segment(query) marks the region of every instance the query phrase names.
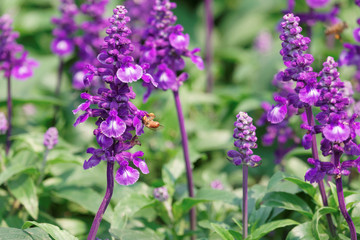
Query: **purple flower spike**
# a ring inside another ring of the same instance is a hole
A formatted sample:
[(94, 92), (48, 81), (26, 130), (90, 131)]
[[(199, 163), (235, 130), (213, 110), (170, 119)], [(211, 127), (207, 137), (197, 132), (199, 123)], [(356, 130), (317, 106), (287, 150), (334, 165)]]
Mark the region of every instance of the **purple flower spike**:
[(51, 49), (55, 55), (56, 54), (61, 57), (72, 53), (74, 49), (74, 34), (77, 28), (75, 21), (75, 17), (78, 13), (77, 7), (73, 0), (62, 0), (59, 8), (62, 16), (58, 18), (53, 18), (52, 21), (57, 27), (53, 30), (54, 39), (51, 44)]
[[(183, 27), (180, 25), (175, 25), (177, 19), (171, 10), (176, 7), (176, 4), (171, 2), (168, 0), (155, 0), (153, 5), (150, 10), (150, 15), (142, 37), (144, 43), (142, 47), (142, 57), (140, 57), (140, 64), (149, 64), (148, 72), (154, 76), (154, 80), (158, 85), (157, 87), (165, 91), (169, 89), (176, 92), (186, 79), (187, 79), (177, 73), (185, 68), (185, 64), (184, 57), (188, 57), (199, 69), (203, 69), (204, 65), (201, 57), (194, 55), (201, 50), (197, 48), (192, 51), (188, 49), (190, 40), (189, 34), (183, 34)], [(144, 86), (149, 88), (144, 97), (144, 100), (148, 98), (156, 84), (150, 84), (145, 81)]]
[(44, 142), (43, 142), (45, 147), (50, 150), (51, 149), (53, 149), (56, 144), (57, 146), (58, 140), (58, 130), (54, 127), (50, 127), (46, 132), (44, 135)]
[(310, 164), (314, 165), (314, 168), (309, 169), (306, 173), (305, 176), (305, 181), (309, 181), (311, 183), (318, 182), (322, 180), (325, 177), (326, 173), (322, 171), (321, 170), (321, 165), (319, 160), (315, 160), (311, 158), (309, 158), (308, 161)]
[(252, 123), (252, 118), (248, 116), (246, 112), (239, 112), (236, 122), (234, 124), (235, 127), (233, 136), (236, 140), (233, 145), (238, 148), (238, 151), (234, 150), (229, 150), (227, 154), (231, 162), (235, 165), (245, 164), (252, 167), (256, 167), (260, 165), (261, 158), (257, 155), (253, 155), (253, 151), (250, 149), (257, 148), (256, 140), (257, 141), (255, 132), (256, 128)]
[[(84, 168), (87, 169), (97, 165), (103, 160), (113, 164), (115, 160), (120, 166), (115, 178), (118, 183), (124, 185), (134, 184), (140, 178), (140, 172), (132, 167), (131, 164), (137, 168), (144, 174), (148, 174), (149, 170), (145, 160), (141, 159), (144, 154), (140, 151), (133, 154), (125, 151), (130, 149), (135, 145), (140, 145), (137, 137), (144, 133), (142, 119), (148, 113), (138, 110), (135, 105), (130, 102), (130, 99), (134, 99), (136, 95), (128, 83), (136, 81), (142, 78), (146, 79), (149, 83), (153, 82), (151, 75), (145, 72), (148, 67), (145, 63), (141, 66), (134, 63), (134, 59), (130, 55), (133, 49), (131, 41), (127, 38), (131, 32), (125, 24), (131, 20), (126, 16), (127, 10), (122, 6), (117, 6), (113, 11), (113, 15), (109, 20), (110, 25), (105, 32), (109, 35), (105, 39), (105, 45), (98, 56), (93, 58), (97, 61), (98, 68), (88, 64), (85, 78), (90, 82), (97, 78), (105, 87), (98, 88), (96, 96), (89, 93), (83, 93), (79, 96), (86, 101), (80, 104), (73, 112), (75, 114), (81, 111), (85, 112), (76, 119), (75, 126), (85, 121), (90, 117), (98, 117), (96, 122), (97, 128), (93, 132), (101, 149), (89, 149), (88, 153), (92, 153), (92, 157), (84, 163)], [(83, 5), (88, 11), (92, 12), (101, 13), (101, 9), (97, 10), (89, 5)], [(105, 0), (100, 0), (96, 2), (105, 4)]]
[(9, 15), (4, 15), (0, 17), (0, 71), (4, 71), (4, 76), (9, 77), (11, 76), (16, 78), (19, 80), (25, 80), (33, 75), (33, 69), (38, 66), (38, 63), (34, 60), (27, 57), (27, 52), (23, 50), (23, 46), (16, 43), (16, 39), (20, 36), (17, 32), (14, 32), (11, 26), (13, 21)]

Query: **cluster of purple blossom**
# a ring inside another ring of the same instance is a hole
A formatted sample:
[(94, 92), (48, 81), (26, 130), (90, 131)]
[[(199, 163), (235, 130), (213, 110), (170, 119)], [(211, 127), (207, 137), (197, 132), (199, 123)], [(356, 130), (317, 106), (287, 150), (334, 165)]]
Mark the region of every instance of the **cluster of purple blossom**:
[[(80, 98), (87, 99), (73, 112), (84, 111), (86, 112), (79, 116), (74, 124), (75, 126), (91, 117), (98, 117), (96, 124), (98, 128), (94, 130), (94, 134), (101, 149), (89, 148), (87, 152), (93, 154), (89, 160), (84, 162), (84, 170), (98, 165), (102, 161), (117, 162), (120, 166), (115, 178), (118, 183), (124, 185), (134, 184), (139, 179), (139, 171), (128, 165), (131, 163), (145, 174), (149, 172), (145, 161), (141, 158), (144, 153), (140, 151), (133, 153), (125, 152), (138, 143), (137, 136), (142, 135), (144, 126), (141, 119), (148, 114), (138, 109), (129, 100), (134, 99), (136, 95), (128, 84), (137, 81), (141, 78), (149, 83), (153, 82), (151, 76), (145, 72), (143, 67), (134, 63), (134, 59), (130, 55), (133, 50), (133, 46), (128, 38), (131, 31), (126, 25), (131, 19), (126, 16), (127, 10), (122, 6), (118, 6), (114, 10), (114, 14), (109, 20), (110, 25), (106, 31), (105, 44), (97, 58), (104, 66), (99, 68), (92, 66), (89, 73), (86, 77), (86, 81), (91, 81), (95, 77), (99, 77), (103, 82), (108, 84), (109, 88), (99, 88), (98, 95), (94, 96), (87, 93), (82, 93)], [(96, 105), (98, 108), (91, 108), (90, 105)]]
[(3, 71), (6, 78), (13, 77), (19, 80), (25, 80), (33, 75), (33, 68), (38, 65), (36, 61), (28, 57), (28, 52), (24, 50), (22, 45), (16, 43), (16, 39), (20, 36), (18, 33), (13, 31), (12, 26), (12, 18), (8, 15), (4, 15), (0, 17), (0, 71)]
[[(101, 31), (108, 25), (106, 20), (103, 17), (108, 0), (90, 0), (83, 3), (79, 9), (73, 0), (61, 0), (60, 8), (61, 17), (51, 19), (56, 28), (53, 31), (54, 39), (51, 45), (52, 52), (62, 58), (73, 53), (76, 46), (78, 59), (74, 64), (71, 70), (73, 77), (73, 88), (80, 90), (88, 86), (84, 85), (83, 78), (89, 71), (87, 65), (101, 66), (100, 62), (96, 60), (97, 53), (104, 42), (102, 37), (100, 35)], [(76, 24), (75, 17), (81, 13), (90, 20), (83, 21), (81, 24)], [(101, 86), (101, 82), (96, 78), (95, 78), (90, 87), (97, 88)]]

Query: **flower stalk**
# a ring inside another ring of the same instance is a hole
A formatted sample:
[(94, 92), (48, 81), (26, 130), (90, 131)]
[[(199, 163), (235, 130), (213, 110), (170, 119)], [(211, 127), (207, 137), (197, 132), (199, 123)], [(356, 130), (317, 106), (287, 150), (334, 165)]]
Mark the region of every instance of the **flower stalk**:
[[(182, 145), (185, 163), (186, 169), (187, 183), (188, 187), (189, 197), (194, 197), (194, 188), (192, 171), (190, 159), (189, 154), (188, 143), (188, 139), (186, 130), (185, 126), (184, 115), (183, 115), (181, 103), (178, 91), (173, 91), (175, 103), (177, 111), (178, 118), (180, 130), (182, 141)], [(196, 210), (194, 206), (190, 211), (190, 229), (193, 231), (197, 230), (196, 229)], [(192, 239), (195, 239), (195, 236), (193, 234)]]
[[(12, 107), (13, 107), (12, 103), (11, 84), (11, 75), (8, 75), (7, 78), (7, 100), (8, 118), (8, 126), (6, 138), (6, 155), (8, 155), (10, 150), (11, 142), (10, 137), (11, 139), (12, 123)], [(11, 73), (11, 70), (10, 71)]]
[[(58, 98), (60, 94), (62, 79), (64, 67), (64, 61), (62, 57), (58, 58), (60, 59), (57, 76), (57, 81), (55, 91), (55, 97)], [(57, 116), (58, 118), (59, 105), (56, 105), (54, 108), (54, 113), (52, 125), (54, 126), (56, 124)]]
[(212, 73), (213, 53), (213, 49), (212, 45), (213, 41), (212, 36), (214, 22), (213, 17), (213, 0), (205, 0), (206, 30), (206, 35), (205, 58), (205, 62), (207, 79), (207, 83), (206, 92), (212, 92), (214, 83), (214, 78)]
[[(324, 184), (323, 180), (322, 180), (318, 182), (318, 184), (323, 204), (326, 208), (328, 206), (328, 202)], [(312, 141), (311, 149), (313, 158), (315, 159), (319, 159), (319, 155), (318, 153), (316, 135), (314, 134), (313, 133), (311, 143)], [(308, 124), (311, 126), (315, 126), (315, 123), (312, 108), (313, 107), (309, 106), (307, 107), (306, 108), (306, 113)], [(329, 227), (332, 238), (336, 236), (336, 229), (333, 222), (330, 214), (326, 214), (326, 217)]]
[(247, 165), (243, 165), (243, 206), (242, 210), (243, 226), (243, 238), (245, 239), (248, 235), (248, 167)]
[[(345, 202), (344, 197), (342, 181), (342, 175), (341, 173), (335, 176), (335, 177), (339, 206), (341, 212), (347, 223), (349, 227), (350, 232), (351, 240), (357, 240), (357, 235), (355, 227), (353, 222), (348, 212), (347, 211)], [(333, 154), (333, 158), (335, 166), (339, 169), (341, 169), (340, 156), (341, 158), (342, 153), (338, 151), (335, 150)]]
[(100, 223), (106, 210), (108, 205), (109, 205), (113, 192), (114, 184), (114, 178), (113, 174), (114, 170), (114, 162), (107, 161), (107, 186), (104, 198), (103, 199), (97, 212), (92, 224), (87, 240), (95, 240), (96, 234), (100, 225)]

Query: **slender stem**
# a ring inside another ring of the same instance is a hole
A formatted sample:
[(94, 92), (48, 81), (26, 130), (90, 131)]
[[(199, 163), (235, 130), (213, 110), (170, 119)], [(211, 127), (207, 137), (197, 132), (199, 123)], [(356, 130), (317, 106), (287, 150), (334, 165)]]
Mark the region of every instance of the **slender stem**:
[[(183, 116), (181, 104), (178, 91), (173, 91), (178, 117), (179, 125), (181, 134), (183, 151), (186, 169), (187, 181), (188, 187), (189, 197), (194, 197), (194, 189), (192, 173), (191, 165), (189, 156), (188, 141), (187, 135), (185, 127), (184, 116)], [(190, 229), (193, 231), (197, 230), (196, 229), (196, 214), (195, 207), (194, 207), (190, 209)], [(195, 235), (192, 235), (191, 239), (195, 239)]]
[(42, 181), (44, 177), (46, 162), (49, 151), (49, 150), (47, 147), (44, 153), (42, 164), (40, 172), (40, 176), (37, 182), (37, 186), (39, 186)]
[(114, 183), (113, 171), (114, 167), (114, 162), (107, 161), (107, 186), (105, 195), (97, 213), (93, 221), (87, 240), (93, 240), (96, 238), (96, 234), (100, 225), (100, 223), (107, 207), (109, 204), (113, 193)]
[[(60, 94), (62, 79), (63, 72), (64, 66), (64, 61), (61, 57), (59, 65), (58, 70), (57, 82), (55, 92), (55, 97), (58, 98)], [(59, 109), (59, 107), (57, 104), (54, 108), (54, 113), (52, 125), (55, 126)]]
[[(12, 129), (12, 107), (13, 107), (12, 103), (11, 84), (11, 75), (10, 73), (7, 78), (7, 99), (8, 117), (8, 126), (6, 138), (6, 155), (8, 155), (10, 149), (11, 143), (11, 139), (10, 141)], [(11, 69), (10, 68), (10, 72), (11, 74)]]
[[(322, 199), (323, 205), (327, 207), (328, 206), (328, 202), (324, 184), (323, 180), (318, 182), (320, 192)], [(314, 133), (312, 136), (312, 148), (311, 146), (312, 151), (312, 155), (314, 159), (319, 159), (319, 155), (318, 153), (316, 136)], [(315, 126), (315, 122), (311, 106), (307, 106), (309, 107), (306, 107), (306, 113), (308, 124), (311, 126)], [(336, 237), (336, 231), (330, 214), (326, 214), (326, 216), (330, 231), (332, 237)]]
[(205, 5), (206, 25), (206, 43), (205, 50), (206, 54), (205, 59), (206, 72), (207, 76), (207, 83), (206, 92), (212, 92), (214, 83), (214, 80), (212, 72), (213, 53), (212, 42), (212, 36), (214, 20), (213, 19), (213, 0), (205, 0)]
[(243, 165), (243, 207), (242, 211), (243, 225), (243, 239), (245, 239), (247, 237), (248, 233), (248, 166), (244, 164)]
[[(340, 174), (336, 176), (336, 185), (338, 198), (339, 206), (340, 210), (346, 221), (349, 227), (350, 231), (351, 240), (357, 240), (357, 235), (354, 224), (346, 208), (344, 197), (341, 174)], [(341, 169), (340, 158), (340, 157), (342, 153), (337, 151), (334, 151), (334, 160), (335, 166), (339, 169)]]

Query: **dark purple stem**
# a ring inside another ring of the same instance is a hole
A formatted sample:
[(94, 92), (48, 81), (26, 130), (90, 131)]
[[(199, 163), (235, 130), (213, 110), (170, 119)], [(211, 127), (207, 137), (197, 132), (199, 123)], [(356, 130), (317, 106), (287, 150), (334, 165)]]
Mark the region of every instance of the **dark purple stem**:
[[(62, 78), (64, 66), (64, 61), (61, 57), (58, 69), (57, 84), (56, 83), (55, 96), (56, 98), (59, 97), (61, 88)], [(53, 121), (52, 125), (55, 126), (58, 114), (59, 108), (59, 107), (57, 104), (54, 108), (54, 112)]]
[[(188, 141), (187, 135), (185, 127), (184, 116), (183, 116), (181, 104), (178, 91), (173, 91), (174, 95), (175, 103), (177, 111), (180, 130), (181, 134), (183, 151), (185, 162), (188, 187), (189, 197), (194, 197), (194, 189), (192, 173), (191, 165), (189, 156)], [(196, 214), (195, 207), (192, 207), (190, 211), (190, 229), (193, 231), (197, 230), (196, 229)], [(194, 235), (192, 235), (192, 239), (196, 239)]]
[(244, 164), (243, 165), (243, 210), (242, 214), (243, 222), (243, 239), (245, 239), (247, 237), (248, 233), (248, 166)]
[[(11, 138), (12, 126), (12, 104), (11, 85), (11, 74), (9, 74), (9, 76), (7, 78), (7, 99), (8, 117), (8, 126), (6, 138), (6, 155), (8, 155), (10, 149), (11, 143), (10, 136)], [(9, 72), (11, 73), (11, 68)]]
[(92, 224), (87, 240), (95, 240), (97, 231), (98, 231), (99, 226), (107, 207), (109, 204), (113, 193), (114, 183), (113, 171), (114, 167), (114, 162), (109, 162), (108, 160), (107, 165), (107, 186), (105, 195), (97, 212)]
[(213, 53), (212, 42), (212, 36), (214, 20), (213, 19), (213, 0), (205, 0), (205, 6), (206, 26), (206, 44), (205, 49), (206, 47), (205, 53), (206, 51), (205, 62), (207, 78), (207, 83), (206, 92), (212, 92), (214, 83), (214, 80), (212, 72)]
[[(350, 231), (351, 240), (357, 240), (357, 235), (354, 224), (346, 208), (344, 197), (341, 174), (340, 174), (335, 177), (336, 179), (336, 185), (338, 198), (339, 206), (340, 210), (346, 221), (349, 227)], [(334, 162), (335, 166), (339, 169), (341, 168), (340, 158), (342, 153), (337, 151), (334, 151)]]
[[(328, 206), (328, 202), (324, 184), (323, 180), (318, 182), (320, 192), (322, 199), (323, 204), (326, 208)], [(312, 155), (314, 159), (319, 159), (316, 136), (314, 133), (312, 136), (312, 148), (311, 146), (312, 151)], [(306, 113), (308, 124), (311, 126), (315, 126), (315, 122), (311, 106), (307, 106), (309, 107), (306, 107)], [(336, 231), (330, 214), (326, 214), (327, 221), (329, 226), (330, 232), (333, 238), (334, 237), (336, 236)]]

